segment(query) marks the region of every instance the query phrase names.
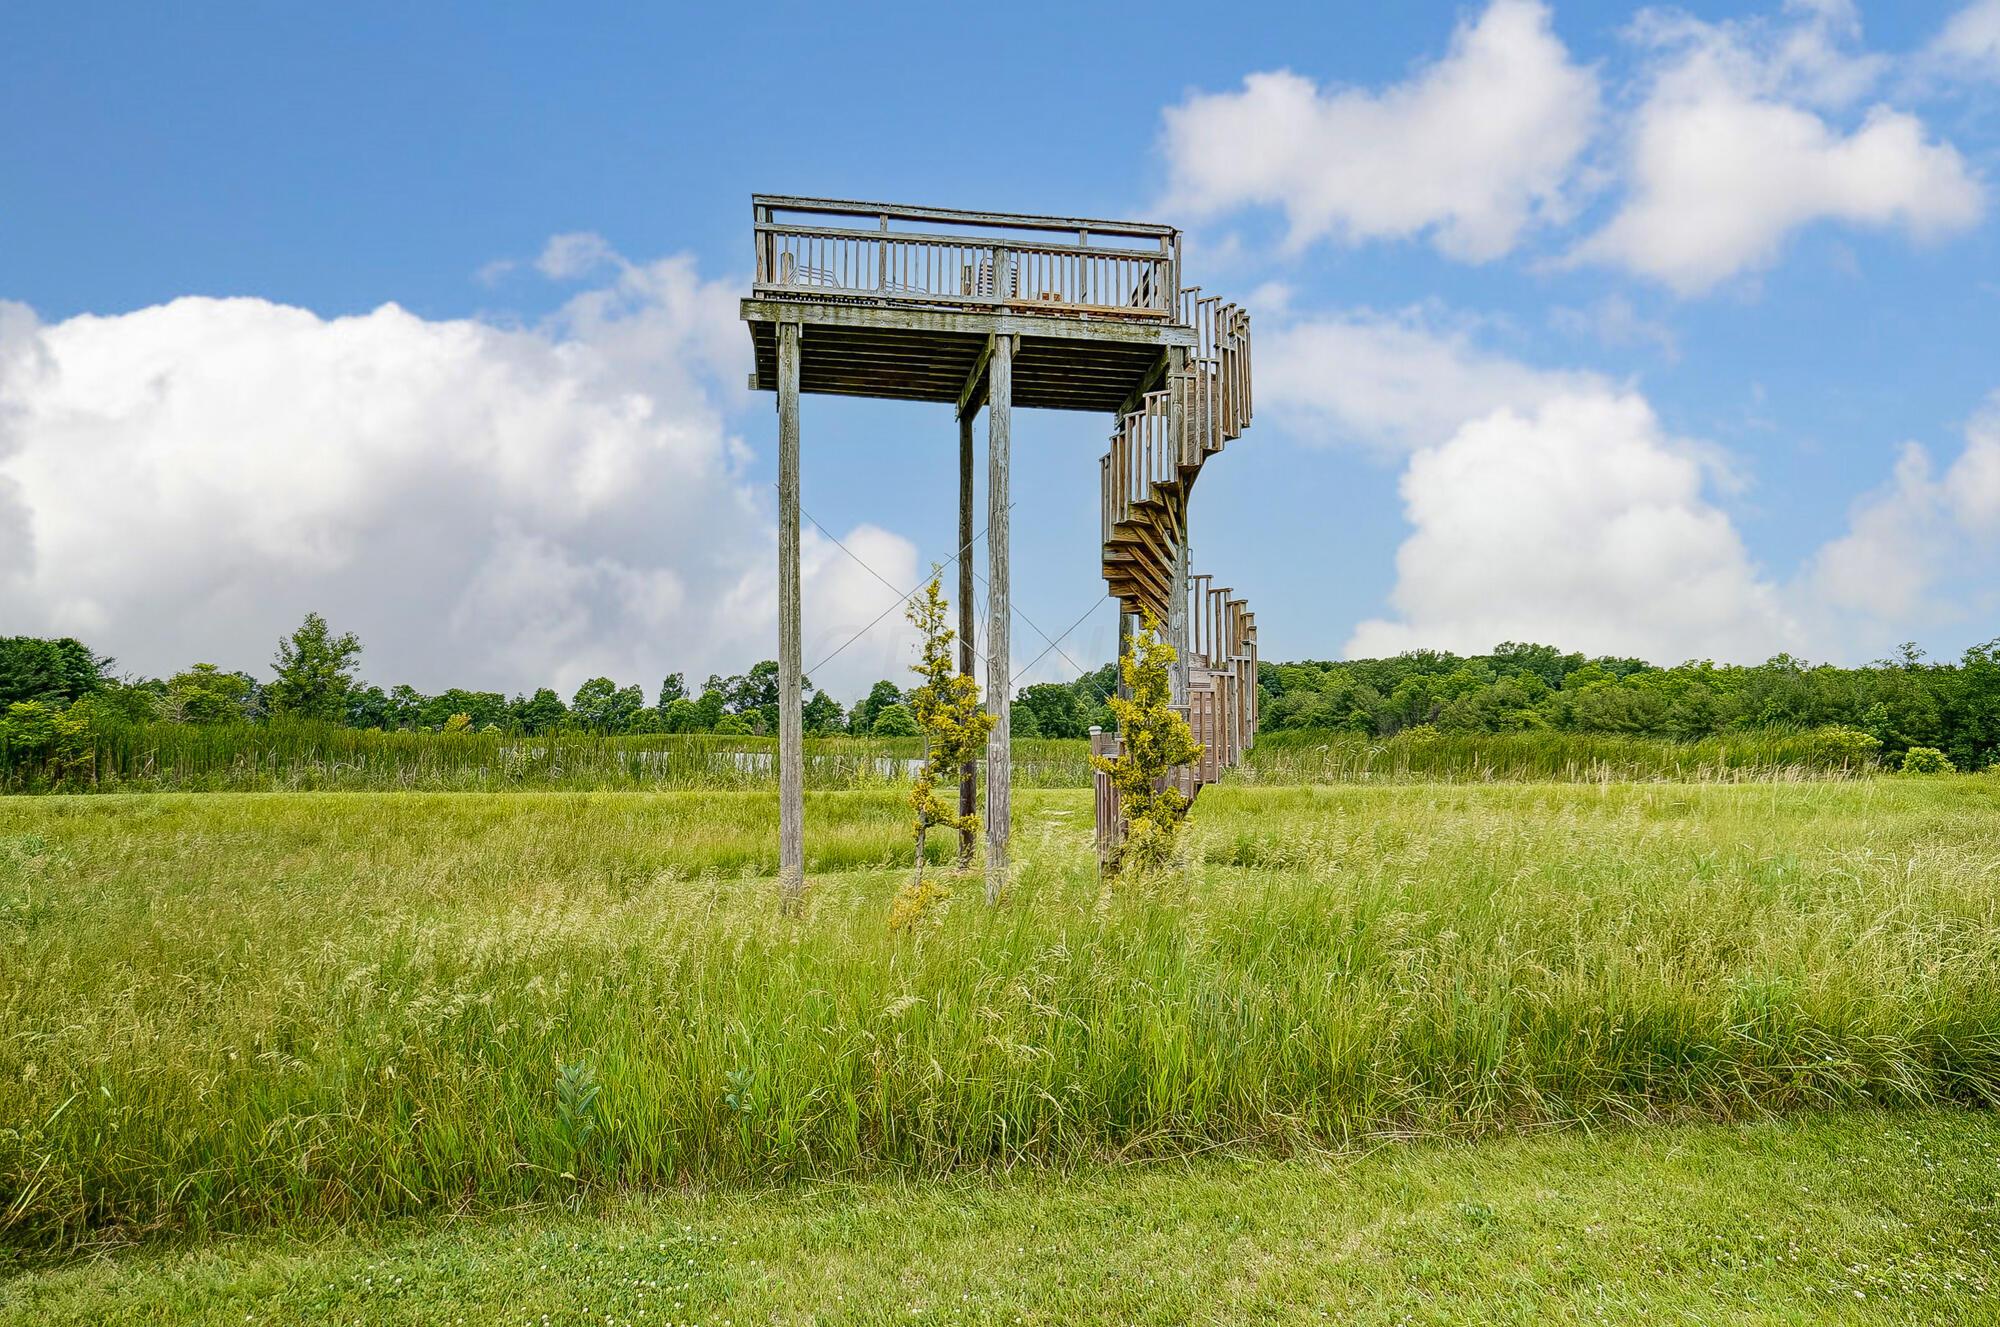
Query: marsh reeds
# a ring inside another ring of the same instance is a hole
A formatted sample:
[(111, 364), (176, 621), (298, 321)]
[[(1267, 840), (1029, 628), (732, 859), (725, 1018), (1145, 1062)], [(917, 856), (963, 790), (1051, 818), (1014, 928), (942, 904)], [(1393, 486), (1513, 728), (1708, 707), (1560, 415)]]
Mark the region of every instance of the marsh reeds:
[[(599, 736), (575, 731), (535, 736), (497, 733), (356, 730), (329, 724), (276, 722), (234, 725), (138, 724), (98, 732), (78, 759), (55, 764), (36, 751), (10, 749), (0, 737), (0, 792), (271, 791), (748, 790), (775, 787), (775, 738), (704, 735)], [(1273, 784), (1470, 781), (1738, 781), (1852, 778), (1879, 772), (1872, 761), (1814, 731), (1756, 730), (1694, 741), (1551, 731), (1498, 734), (1444, 734), (1424, 727), (1381, 739), (1346, 733), (1283, 731), (1262, 735), (1232, 778)], [(921, 738), (807, 738), (804, 773), (809, 789), (852, 790), (909, 782), (923, 755)], [(1024, 788), (1086, 788), (1092, 780), (1086, 741), (1018, 738), (1014, 743), (1013, 782)]]

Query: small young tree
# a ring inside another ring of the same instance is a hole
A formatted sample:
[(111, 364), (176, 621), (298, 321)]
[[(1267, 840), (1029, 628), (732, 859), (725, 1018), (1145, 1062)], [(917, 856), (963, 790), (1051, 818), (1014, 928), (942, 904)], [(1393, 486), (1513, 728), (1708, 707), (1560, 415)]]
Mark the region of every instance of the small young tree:
[(239, 673), (224, 673), (214, 663), (196, 663), (189, 669), (175, 675), (167, 682), (166, 715), (173, 722), (192, 724), (211, 724), (242, 720), (252, 687), (252, 680)]
[[(891, 924), (910, 925), (943, 890), (925, 879), (927, 834), (931, 828), (941, 826), (976, 834), (980, 824), (977, 814), (959, 815), (955, 801), (938, 795), (941, 783), (956, 792), (961, 766), (977, 758), (995, 721), (981, 706), (978, 685), (972, 677), (958, 672), (953, 660), (955, 632), (947, 625), (948, 601), (942, 596), (939, 576), (934, 575), (921, 596), (912, 602), (905, 613), (921, 637), (920, 661), (913, 669), (923, 681), (908, 696), (909, 709), (924, 739), (924, 761), (910, 793), (914, 817), (915, 858), (913, 879), (898, 902)], [(875, 731), (883, 731), (878, 717)]]
[(871, 736), (873, 723), (878, 714), (888, 707), (901, 704), (905, 698), (892, 681), (884, 679), (876, 682), (867, 695), (855, 703), (850, 714), (850, 732), (857, 736)]
[(580, 685), (570, 704), (570, 715), (577, 726), (601, 734), (618, 734), (628, 730), (634, 717), (643, 706), (643, 695), (637, 684), (621, 688), (608, 677), (591, 678)]
[(922, 727), (908, 705), (898, 701), (879, 710), (870, 729), (870, 736), (889, 738), (914, 737), (922, 734)]
[(1119, 665), (1127, 696), (1114, 698), (1109, 702), (1118, 723), (1122, 752), (1116, 757), (1092, 757), (1093, 765), (1110, 776), (1127, 829), (1108, 866), (1112, 875), (1143, 877), (1160, 873), (1177, 859), (1179, 832), (1188, 810), (1188, 799), (1168, 778), (1175, 768), (1195, 761), (1203, 754), (1184, 717), (1171, 708), (1170, 670), (1178, 655), (1160, 636), (1157, 621), (1149, 612)]
[(278, 677), (267, 690), (272, 711), (280, 715), (337, 722), (343, 719), (362, 647), (355, 633), (333, 634), (324, 618), (318, 612), (309, 612), (299, 628), (281, 640), (272, 666)]
[(568, 714), (568, 709), (558, 694), (551, 688), (538, 688), (531, 698), (519, 699), (511, 706), (511, 718), (524, 732), (537, 735), (550, 732), (560, 727)]
[(810, 736), (824, 736), (842, 732), (845, 726), (846, 716), (842, 707), (827, 692), (815, 691), (802, 704), (802, 726), (804, 734)]
[[(720, 725), (726, 716), (726, 697), (718, 687), (708, 686), (694, 703), (694, 710), (690, 726), (687, 731), (699, 733), (714, 733), (720, 731)], [(747, 724), (740, 731), (747, 731)]]

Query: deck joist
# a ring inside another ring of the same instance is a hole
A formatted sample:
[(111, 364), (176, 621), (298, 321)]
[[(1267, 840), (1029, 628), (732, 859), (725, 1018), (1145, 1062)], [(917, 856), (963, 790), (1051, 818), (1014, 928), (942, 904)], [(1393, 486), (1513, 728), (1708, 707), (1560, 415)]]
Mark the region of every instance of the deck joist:
[(1114, 413), (1157, 374), (1168, 349), (1193, 344), (1193, 331), (1181, 326), (1033, 313), (919, 309), (857, 303), (755, 298), (742, 301), (742, 315), (750, 330), (755, 358), (752, 389), (774, 390), (777, 379), (776, 326), (795, 322), (801, 329), (800, 392), (957, 404), (978, 378), (991, 337), (1018, 337), (1013, 363), (1013, 406)]

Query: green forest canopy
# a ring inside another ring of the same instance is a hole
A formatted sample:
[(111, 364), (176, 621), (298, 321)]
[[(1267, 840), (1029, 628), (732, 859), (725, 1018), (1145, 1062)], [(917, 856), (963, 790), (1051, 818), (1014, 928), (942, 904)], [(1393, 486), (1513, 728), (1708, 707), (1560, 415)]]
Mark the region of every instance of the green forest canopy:
[[(1747, 667), (1698, 661), (1662, 668), (1634, 658), (1588, 657), (1546, 645), (1509, 643), (1480, 656), (1418, 650), (1392, 658), (1259, 664), (1261, 731), (1330, 731), (1386, 737), (1420, 725), (1458, 734), (1547, 730), (1690, 740), (1755, 729), (1851, 728), (1872, 736), (1892, 761), (1911, 747), (1938, 747), (1961, 769), (1982, 769), (2000, 760), (2000, 639), (1971, 647), (1957, 662), (1933, 662), (1908, 645), (1893, 659), (1853, 668), (1809, 664), (1786, 654)], [(202, 662), (165, 679), (117, 678), (113, 662), (75, 639), (0, 638), (0, 714), (17, 739), (81, 702), (94, 722), (256, 723), (288, 716), (332, 720), (360, 729), (488, 729), (532, 733), (571, 729), (606, 734), (675, 732), (761, 734), (776, 731), (777, 665), (768, 659), (735, 676), (712, 675), (696, 690), (671, 673), (652, 690), (602, 677), (588, 680), (566, 700), (550, 687), (514, 696), (456, 688), (429, 695), (405, 684), (384, 688), (359, 679), (360, 642), (313, 614), (281, 643), (268, 679)], [(1014, 732), (1027, 736), (1080, 739), (1092, 725), (1112, 726), (1106, 704), (1115, 671), (1110, 664), (1072, 682), (1028, 685), (1013, 700)], [(907, 717), (902, 686), (885, 678), (849, 708), (806, 683), (805, 729), (811, 734), (900, 732)]]

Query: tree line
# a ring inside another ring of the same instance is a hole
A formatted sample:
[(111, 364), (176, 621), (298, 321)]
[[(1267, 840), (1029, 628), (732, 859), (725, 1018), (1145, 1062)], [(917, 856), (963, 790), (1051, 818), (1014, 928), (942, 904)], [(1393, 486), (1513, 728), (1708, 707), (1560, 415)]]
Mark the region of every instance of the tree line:
[[(362, 643), (353, 632), (336, 633), (319, 613), (309, 613), (301, 626), (279, 641), (268, 678), (202, 661), (165, 678), (119, 677), (113, 660), (73, 638), (0, 637), (0, 735), (22, 745), (41, 745), (66, 727), (114, 722), (238, 724), (297, 718), (367, 730), (496, 731), (534, 735), (567, 730), (609, 735), (670, 733), (756, 735), (776, 733), (779, 698), (778, 664), (762, 660), (740, 675), (710, 675), (696, 692), (681, 672), (669, 673), (652, 689), (599, 676), (585, 681), (567, 700), (551, 687), (514, 695), (453, 687), (430, 695), (404, 683), (385, 688), (359, 678)], [(803, 717), (806, 734), (909, 737), (920, 734), (913, 694), (884, 678), (848, 708), (805, 679)], [(1023, 689), (1015, 702), (1012, 731), (1025, 737), (1084, 737), (1090, 725), (1110, 722), (1104, 702), (1115, 672), (1110, 667), (1071, 684), (1043, 683)]]
[[(1635, 658), (1585, 656), (1546, 645), (1509, 643), (1481, 656), (1418, 650), (1391, 658), (1261, 664), (1258, 670), (1262, 731), (1317, 730), (1387, 737), (1416, 728), (1471, 734), (1541, 730), (1693, 740), (1749, 731), (1840, 728), (1871, 741), (1881, 757), (1896, 763), (1911, 749), (1941, 750), (1958, 769), (1983, 769), (2000, 761), (2000, 639), (1969, 648), (1957, 661), (1932, 661), (1911, 645), (1892, 658), (1861, 667), (1819, 666), (1782, 654), (1756, 666), (1690, 662), (1663, 668)], [(0, 638), (0, 736), (24, 746), (46, 741), (61, 727), (107, 722), (255, 723), (292, 716), (364, 729), (449, 731), (771, 734), (777, 725), (777, 664), (768, 659), (735, 676), (712, 675), (696, 690), (672, 672), (651, 689), (602, 677), (587, 680), (567, 699), (548, 687), (517, 695), (455, 688), (429, 695), (405, 684), (384, 688), (360, 680), (361, 642), (312, 615), (280, 642), (267, 679), (202, 662), (164, 679), (117, 677), (114, 663), (75, 639)], [(1072, 682), (1028, 685), (1013, 698), (1011, 727), (1017, 737), (1082, 738), (1092, 725), (1112, 729), (1117, 666), (1109, 664)], [(848, 707), (807, 680), (803, 722), (807, 734), (910, 737), (920, 732), (909, 693), (885, 678)]]
[(1702, 660), (1663, 668), (1635, 658), (1589, 657), (1540, 644), (1502, 644), (1489, 654), (1468, 656), (1417, 650), (1393, 658), (1260, 664), (1260, 731), (1331, 730), (1385, 737), (1418, 727), (1466, 734), (1550, 731), (1694, 740), (1750, 731), (1843, 728), (1872, 741), (1880, 758), (1899, 764), (1910, 751), (1940, 750), (1958, 770), (1981, 770), (2000, 761), (2000, 639), (1968, 648), (1957, 662), (1932, 661), (1913, 645), (1904, 645), (1894, 658), (1859, 667), (1817, 666), (1783, 653), (1757, 665), (1721, 665)]

